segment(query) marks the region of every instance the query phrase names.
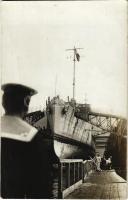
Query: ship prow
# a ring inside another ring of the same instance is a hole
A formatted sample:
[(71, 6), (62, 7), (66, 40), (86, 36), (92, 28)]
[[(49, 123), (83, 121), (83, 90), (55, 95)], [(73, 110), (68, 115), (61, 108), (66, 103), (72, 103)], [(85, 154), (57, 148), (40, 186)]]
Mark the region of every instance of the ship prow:
[[(51, 140), (52, 140), (53, 146), (54, 151), (58, 158), (79, 158), (86, 159), (95, 155), (95, 144), (93, 138), (93, 134), (91, 133), (92, 127), (92, 125), (88, 123), (87, 118), (87, 113), (88, 113), (90, 109), (90, 105), (88, 104), (79, 104), (73, 99), (66, 101), (62, 100), (59, 96), (57, 96), (50, 99), (49, 97), (46, 103), (46, 108), (44, 112), (39, 111), (32, 113), (28, 114), (26, 118), (26, 120), (40, 131), (45, 138), (48, 137), (50, 141)], [(82, 109), (85, 116), (84, 120), (81, 119), (77, 116), (79, 111), (81, 111)]]
[(87, 121), (87, 118), (86, 120), (82, 120), (76, 116), (77, 112), (81, 109), (83, 109), (84, 113), (88, 112), (90, 108), (89, 104), (77, 104), (75, 100), (73, 99), (69, 100), (66, 102), (61, 99), (57, 96), (50, 100), (50, 98), (48, 99), (47, 104), (47, 116), (48, 122), (50, 125), (54, 139), (54, 147), (56, 155), (60, 158), (82, 158), (84, 159), (90, 156), (94, 156), (95, 152), (95, 146), (92, 133), (90, 132), (92, 127)]

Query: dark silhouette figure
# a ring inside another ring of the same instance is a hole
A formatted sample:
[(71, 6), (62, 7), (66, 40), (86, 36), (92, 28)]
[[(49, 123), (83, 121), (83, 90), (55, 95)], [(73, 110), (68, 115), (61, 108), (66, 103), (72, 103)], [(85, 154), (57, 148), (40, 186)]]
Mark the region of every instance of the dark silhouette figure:
[(106, 170), (106, 159), (104, 155), (101, 159), (101, 168), (102, 170)]
[(31, 96), (37, 93), (36, 91), (28, 87), (22, 85), (16, 84), (7, 84), (2, 86), (2, 90), (4, 91), (2, 102), (3, 106), (5, 110), (5, 114), (1, 120), (2, 125), (1, 126), (2, 131), (1, 146), (1, 194), (2, 198), (18, 198), (16, 199), (23, 198), (28, 198), (32, 199), (41, 198), (50, 198), (50, 193), (51, 181), (50, 183), (51, 175), (51, 161), (50, 156), (47, 151), (47, 145), (45, 140), (44, 142), (42, 135), (38, 133), (37, 129), (33, 127), (26, 122), (22, 119), (27, 112)]

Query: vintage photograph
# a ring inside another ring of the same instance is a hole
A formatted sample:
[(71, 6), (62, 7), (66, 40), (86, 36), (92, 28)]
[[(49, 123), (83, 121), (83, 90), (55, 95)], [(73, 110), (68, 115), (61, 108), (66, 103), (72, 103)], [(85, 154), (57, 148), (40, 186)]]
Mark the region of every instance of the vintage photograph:
[(1, 42), (2, 46), (1, 51), (1, 198), (6, 199), (128, 199), (127, 186), (127, 1), (99, 1), (95, 1), (3, 1), (1, 4)]

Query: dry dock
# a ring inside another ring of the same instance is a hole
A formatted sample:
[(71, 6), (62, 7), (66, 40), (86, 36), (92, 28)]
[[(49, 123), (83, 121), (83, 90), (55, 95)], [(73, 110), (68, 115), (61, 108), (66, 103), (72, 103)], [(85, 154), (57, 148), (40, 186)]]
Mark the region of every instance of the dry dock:
[(118, 175), (116, 174), (115, 170), (105, 170), (107, 171), (98, 172), (94, 172), (89, 175), (90, 176), (86, 178), (85, 183), (84, 183), (78, 187), (75, 191), (69, 194), (65, 199), (128, 199), (128, 183), (122, 178)]

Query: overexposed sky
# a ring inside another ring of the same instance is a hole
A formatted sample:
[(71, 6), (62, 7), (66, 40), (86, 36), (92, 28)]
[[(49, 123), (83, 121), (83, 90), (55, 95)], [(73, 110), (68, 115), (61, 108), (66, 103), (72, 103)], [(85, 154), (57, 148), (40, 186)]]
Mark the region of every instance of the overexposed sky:
[(12, 82), (16, 82), (28, 85), (38, 90), (38, 95), (33, 97), (30, 106), (34, 109), (41, 107), (45, 107), (45, 101), (48, 96), (54, 97), (55, 93), (60, 95), (65, 101), (69, 95), (72, 98), (73, 61), (73, 52), (67, 51), (65, 49), (76, 47), (85, 48), (78, 52), (81, 57), (80, 62), (76, 62), (76, 100), (79, 102), (84, 103), (86, 98), (87, 102), (91, 104), (93, 109), (97, 111), (125, 116), (126, 116), (127, 90), (127, 44), (126, 40), (127, 32), (127, 23), (126, 19), (127, 15), (126, 6), (126, 1), (120, 1), (48, 1), (8, 2), (2, 2), (2, 76), (2, 83)]

